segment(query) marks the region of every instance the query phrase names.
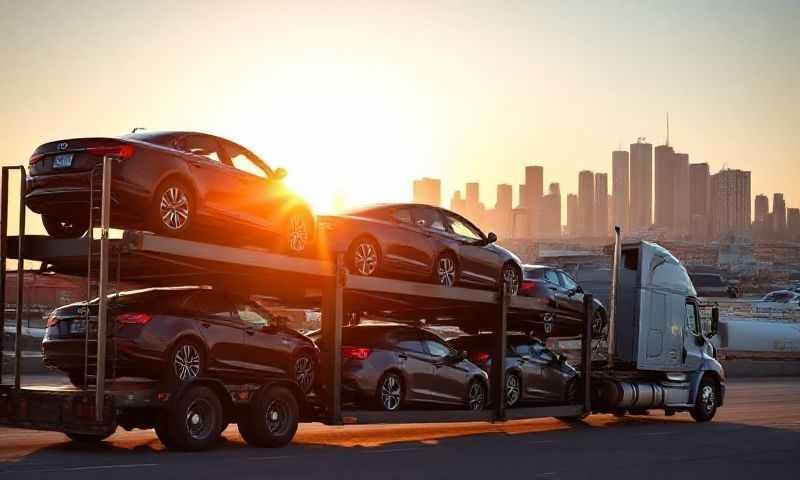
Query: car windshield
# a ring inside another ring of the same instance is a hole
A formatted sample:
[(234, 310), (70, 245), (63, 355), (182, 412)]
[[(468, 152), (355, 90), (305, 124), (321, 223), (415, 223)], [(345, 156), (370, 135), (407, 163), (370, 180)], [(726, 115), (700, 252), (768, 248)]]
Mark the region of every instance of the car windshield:
[(242, 147), (231, 142), (224, 142), (224, 148), (234, 168), (243, 172), (264, 178), (270, 177), (274, 174), (266, 164), (253, 154)]
[(236, 306), (239, 318), (248, 324), (258, 327), (262, 327), (269, 326), (273, 316), (253, 303), (237, 303)]
[(467, 221), (458, 217), (458, 216), (446, 212), (445, 217), (451, 231), (456, 235), (473, 240), (483, 240), (483, 235), (481, 231)]

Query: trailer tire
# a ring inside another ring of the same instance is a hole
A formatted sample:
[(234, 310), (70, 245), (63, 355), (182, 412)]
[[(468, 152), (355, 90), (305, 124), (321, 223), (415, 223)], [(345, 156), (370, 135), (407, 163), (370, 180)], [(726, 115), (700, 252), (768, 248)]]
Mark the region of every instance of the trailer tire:
[(272, 448), (284, 446), (292, 441), (297, 429), (299, 418), (299, 407), (296, 397), (288, 388), (278, 385), (263, 388), (256, 396), (250, 406), (249, 410), (238, 423), (240, 435), (249, 446)]
[(154, 426), (154, 430), (160, 442), (168, 449), (176, 449), (175, 444), (169, 430), (167, 419), (168, 418), (166, 413), (162, 412), (157, 416), (156, 422)]
[(715, 415), (718, 405), (719, 388), (717, 383), (713, 377), (705, 375), (699, 385), (695, 401), (695, 406), (689, 410), (691, 417), (698, 422), (706, 422), (711, 420)]
[(65, 435), (70, 439), (75, 442), (83, 444), (96, 444), (101, 442), (107, 438), (115, 432), (112, 431), (105, 434), (89, 434), (77, 433), (65, 432)]
[(223, 415), (223, 409), (219, 396), (211, 389), (202, 385), (189, 387), (178, 399), (174, 407), (165, 418), (167, 433), (167, 443), (172, 443), (172, 448), (187, 451), (201, 451), (213, 446), (219, 439), (222, 426), (224, 422)]

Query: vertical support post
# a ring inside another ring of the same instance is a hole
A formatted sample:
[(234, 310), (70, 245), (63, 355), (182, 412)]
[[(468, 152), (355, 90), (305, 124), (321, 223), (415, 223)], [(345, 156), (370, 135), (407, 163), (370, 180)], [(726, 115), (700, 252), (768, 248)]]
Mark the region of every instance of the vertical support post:
[(581, 359), (581, 368), (583, 383), (582, 387), (583, 393), (583, 404), (585, 413), (591, 413), (591, 392), (592, 358), (592, 323), (594, 310), (593, 301), (593, 295), (589, 293), (584, 295), (584, 327), (582, 336), (581, 349), (582, 358)]
[(15, 390), (21, 389), (21, 379), (22, 357), (21, 353), (22, 341), (22, 322), (24, 306), (23, 299), (25, 274), (24, 261), (24, 250), (26, 210), (25, 194), (26, 192), (26, 173), (23, 167), (18, 167), (20, 174), (19, 207), (19, 221), (17, 266), (16, 313), (15, 348)]
[(344, 313), (344, 299), (343, 294), (346, 281), (346, 273), (343, 254), (337, 254), (333, 278), (325, 281), (322, 303), (322, 355), (324, 364), (325, 404), (328, 424), (335, 425), (342, 425), (341, 406), (341, 352), (342, 328)]
[(0, 384), (2, 384), (3, 360), (5, 329), (5, 323), (6, 299), (5, 295), (6, 283), (7, 238), (8, 200), (8, 167), (2, 167), (2, 176), (0, 180), (0, 211)]
[(98, 311), (97, 345), (96, 392), (95, 402), (96, 418), (98, 422), (102, 421), (104, 407), (105, 387), (107, 312), (108, 299), (109, 238), (111, 197), (111, 174), (113, 158), (108, 156), (104, 156), (102, 174), (100, 256), (98, 294), (99, 298)]
[(616, 351), (615, 337), (618, 294), (620, 278), (621, 246), (621, 230), (619, 226), (614, 226), (614, 246), (612, 264), (612, 278), (609, 302), (609, 310), (607, 334), (608, 338), (607, 364), (609, 368), (613, 367), (613, 361)]
[(502, 278), (498, 293), (497, 303), (495, 307), (495, 324), (491, 360), (492, 358), (490, 381), (490, 393), (493, 404), (493, 421), (506, 421), (505, 378), (505, 364), (507, 337), (507, 319), (509, 299), (509, 292), (507, 282)]

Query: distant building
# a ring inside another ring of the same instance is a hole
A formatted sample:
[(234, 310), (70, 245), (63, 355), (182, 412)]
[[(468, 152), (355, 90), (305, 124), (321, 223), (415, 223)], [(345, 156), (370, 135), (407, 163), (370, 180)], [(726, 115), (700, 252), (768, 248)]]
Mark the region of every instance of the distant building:
[(712, 233), (715, 239), (730, 234), (746, 234), (750, 233), (751, 209), (751, 171), (725, 169), (711, 176)]
[(773, 193), (773, 208), (772, 212), (773, 222), (773, 230), (776, 236), (782, 238), (786, 232), (787, 226), (786, 204), (782, 193)]
[(689, 153), (675, 153), (675, 167), (676, 171), (675, 186), (675, 227), (677, 235), (683, 238), (689, 235), (691, 214), (690, 209), (691, 191), (690, 186)]
[(608, 192), (608, 175), (605, 173), (595, 173), (594, 204), (594, 219), (593, 236), (597, 236), (601, 237), (609, 235), (608, 226), (609, 222), (608, 213), (609, 209)]
[(512, 237), (512, 233), (513, 187), (508, 184), (498, 184), (496, 202), (494, 209), (487, 212), (487, 227), (494, 231), (501, 239)]
[(450, 204), (450, 210), (462, 215), (466, 215), (466, 201), (463, 199), (460, 191), (456, 189), (453, 193)]
[(800, 240), (800, 208), (787, 208), (787, 228), (788, 238), (792, 240)]
[(427, 178), (423, 178), (413, 181), (413, 203), (419, 203), (438, 207), (441, 206), (441, 182), (439, 179)]
[(668, 145), (660, 145), (655, 148), (654, 159), (654, 166), (655, 172), (654, 176), (655, 210), (654, 222), (657, 227), (663, 228), (670, 232), (674, 232), (675, 226), (675, 219), (677, 171), (676, 161), (674, 149)]
[(519, 239), (524, 239), (528, 238), (529, 232), (529, 224), (528, 226), (529, 217), (528, 212), (523, 208), (517, 208), (512, 211), (512, 238)]
[(627, 232), (629, 225), (629, 211), (630, 207), (629, 198), (629, 186), (630, 182), (629, 169), (629, 155), (627, 151), (616, 150), (612, 152), (612, 223), (621, 227), (623, 232)]
[(630, 213), (629, 218), (631, 231), (649, 228), (652, 222), (653, 155), (652, 145), (639, 138), (637, 142), (630, 145)]
[(595, 218), (595, 185), (594, 174), (592, 171), (584, 170), (579, 173), (578, 213), (578, 234), (581, 236), (592, 236), (594, 232)]
[(475, 182), (468, 182), (466, 185), (466, 194), (463, 214), (474, 223), (481, 226), (484, 222), (484, 214), (485, 206), (480, 202), (479, 183)]
[(754, 231), (763, 236), (769, 235), (772, 230), (772, 222), (769, 210), (769, 200), (767, 196), (763, 194), (760, 194), (755, 197), (754, 206), (754, 221), (753, 225)]
[(579, 222), (578, 216), (579, 207), (578, 196), (574, 194), (567, 194), (567, 234), (574, 237), (580, 234), (578, 226)]
[(689, 164), (689, 173), (690, 193), (689, 197), (690, 225), (690, 235), (693, 240), (708, 240), (710, 231), (710, 169), (707, 163)]
[(541, 206), (539, 217), (540, 237), (545, 238), (557, 238), (561, 236), (561, 200), (560, 187), (558, 183), (551, 183), (548, 190), (548, 194), (542, 197)]
[(525, 201), (521, 201), (522, 206), (527, 209), (530, 218), (529, 220), (530, 238), (535, 238), (538, 233), (538, 221), (539, 205), (543, 195), (543, 167), (539, 166), (525, 166)]

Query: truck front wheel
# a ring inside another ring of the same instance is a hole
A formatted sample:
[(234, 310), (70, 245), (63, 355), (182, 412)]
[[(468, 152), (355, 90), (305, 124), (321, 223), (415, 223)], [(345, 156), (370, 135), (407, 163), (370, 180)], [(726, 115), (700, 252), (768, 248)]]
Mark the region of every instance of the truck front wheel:
[(705, 376), (701, 381), (697, 394), (694, 407), (690, 409), (690, 414), (695, 421), (700, 422), (706, 422), (711, 420), (715, 415), (718, 405), (718, 395), (719, 389), (715, 380), (711, 377)]

